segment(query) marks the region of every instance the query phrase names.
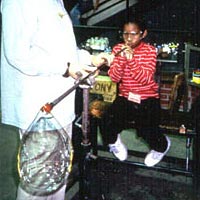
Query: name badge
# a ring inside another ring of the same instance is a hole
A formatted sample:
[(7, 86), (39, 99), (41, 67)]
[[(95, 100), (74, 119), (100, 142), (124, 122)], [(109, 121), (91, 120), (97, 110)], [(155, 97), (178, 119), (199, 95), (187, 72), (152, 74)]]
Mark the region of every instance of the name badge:
[(128, 99), (130, 101), (140, 104), (141, 102), (141, 95), (132, 93), (133, 92), (129, 92)]

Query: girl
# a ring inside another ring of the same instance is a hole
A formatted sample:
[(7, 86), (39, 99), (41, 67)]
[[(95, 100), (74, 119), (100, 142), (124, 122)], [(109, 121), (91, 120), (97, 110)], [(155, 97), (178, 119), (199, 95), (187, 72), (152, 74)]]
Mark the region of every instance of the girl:
[(119, 56), (115, 57), (109, 69), (108, 73), (113, 82), (118, 83), (118, 96), (105, 114), (102, 119), (102, 132), (105, 143), (109, 145), (110, 150), (121, 162), (127, 158), (127, 148), (122, 142), (120, 136), (120, 132), (126, 128), (127, 121), (134, 121), (134, 126), (137, 130), (138, 135), (142, 137), (147, 143), (151, 149), (143, 162), (148, 166), (153, 166), (160, 162), (163, 157), (168, 151), (170, 146), (170, 139), (159, 132), (159, 121), (160, 105), (158, 89), (158, 84), (155, 82), (154, 77), (156, 69), (156, 49), (152, 46), (144, 42), (143, 40), (147, 35), (147, 31), (142, 21), (134, 20), (135, 21), (130, 21), (124, 24), (123, 31), (123, 38), (124, 42), (117, 44), (113, 49), (113, 54), (114, 54), (122, 49), (125, 49)]

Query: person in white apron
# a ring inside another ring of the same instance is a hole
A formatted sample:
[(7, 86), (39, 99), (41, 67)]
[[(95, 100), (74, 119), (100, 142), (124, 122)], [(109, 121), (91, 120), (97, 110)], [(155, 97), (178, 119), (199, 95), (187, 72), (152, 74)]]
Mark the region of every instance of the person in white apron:
[[(77, 49), (75, 38), (71, 21), (64, 7), (62, 0), (1, 0), (2, 27), (1, 69), (1, 99), (2, 123), (18, 127), (22, 134), (29, 126), (42, 106), (48, 102), (52, 101), (74, 85), (74, 78), (76, 78), (76, 72), (79, 71), (83, 74), (87, 74), (85, 71), (87, 64), (93, 64), (98, 67), (105, 62), (101, 55), (94, 57), (85, 51)], [(59, 122), (61, 126), (66, 128), (71, 138), (71, 124), (75, 117), (74, 110), (74, 100), (75, 92), (72, 92), (52, 110), (52, 113)], [(52, 194), (44, 196), (33, 196), (25, 191), (19, 186), (18, 191), (17, 200), (49, 200), (51, 199), (64, 200), (65, 190), (66, 186), (65, 184)], [(62, 75), (68, 70), (69, 74), (67, 78)]]

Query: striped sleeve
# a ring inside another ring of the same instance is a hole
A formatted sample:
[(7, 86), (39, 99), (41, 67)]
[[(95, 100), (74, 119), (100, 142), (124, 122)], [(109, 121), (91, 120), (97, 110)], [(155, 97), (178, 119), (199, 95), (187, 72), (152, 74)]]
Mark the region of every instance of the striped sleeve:
[[(124, 68), (127, 62), (126, 58), (120, 55), (119, 55), (115, 57), (112, 63), (108, 72), (109, 75), (112, 81), (116, 82), (120, 82), (120, 81), (123, 76), (124, 72)], [(113, 49), (112, 53), (115, 54), (119, 51), (121, 50), (122, 46), (121, 44), (117, 45), (113, 48)]]

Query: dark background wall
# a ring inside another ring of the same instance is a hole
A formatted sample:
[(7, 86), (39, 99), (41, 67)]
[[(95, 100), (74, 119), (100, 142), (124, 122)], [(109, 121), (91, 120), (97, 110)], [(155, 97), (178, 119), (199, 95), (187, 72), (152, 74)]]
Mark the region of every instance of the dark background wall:
[[(172, 37), (174, 41), (175, 39), (180, 40), (185, 42), (189, 41), (190, 42), (200, 44), (200, 12), (198, 12), (200, 9), (200, 0), (169, 0), (171, 1), (165, 0), (138, 0), (138, 3), (134, 5), (128, 9), (113, 16), (96, 25), (99, 26), (117, 27), (121, 27), (125, 20), (129, 17), (135, 17), (144, 18), (147, 24), (149, 29), (153, 31), (158, 32), (159, 36), (159, 40), (164, 41), (168, 38)], [(65, 0), (65, 4), (68, 11), (75, 5), (76, 1), (69, 0)], [(155, 36), (157, 41), (158, 38)]]

